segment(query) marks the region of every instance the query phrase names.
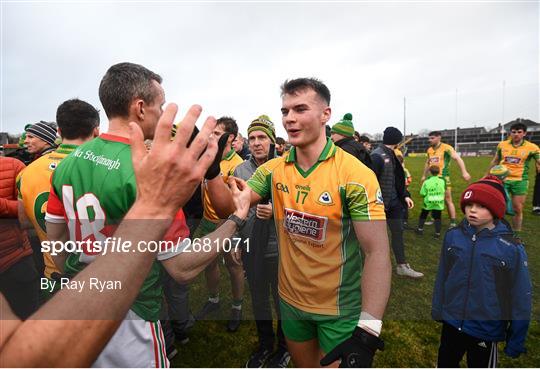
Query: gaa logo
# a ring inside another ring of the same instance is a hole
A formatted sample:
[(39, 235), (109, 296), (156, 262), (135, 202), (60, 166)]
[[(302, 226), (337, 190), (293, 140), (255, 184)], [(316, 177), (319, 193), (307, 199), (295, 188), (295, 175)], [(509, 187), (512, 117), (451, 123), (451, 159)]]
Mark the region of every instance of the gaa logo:
[(281, 191), (285, 193), (289, 193), (288, 187), (285, 185), (279, 182), (276, 185), (276, 187), (277, 191)]
[(467, 191), (464, 194), (464, 199), (470, 199), (472, 197), (473, 193), (473, 191), (471, 190)]
[(56, 169), (57, 165), (57, 163), (56, 162), (52, 162), (51, 164), (50, 162), (49, 169), (49, 170), (54, 171)]

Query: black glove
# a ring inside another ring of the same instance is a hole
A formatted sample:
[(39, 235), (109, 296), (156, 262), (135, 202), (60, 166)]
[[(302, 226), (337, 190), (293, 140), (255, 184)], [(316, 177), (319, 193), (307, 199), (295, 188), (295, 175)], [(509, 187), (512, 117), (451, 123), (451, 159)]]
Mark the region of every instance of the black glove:
[(271, 143), (269, 148), (269, 152), (268, 155), (267, 160), (270, 160), (276, 157), (275, 146), (275, 144), (273, 143)]
[(220, 168), (220, 163), (222, 159), (223, 152), (227, 143), (229, 135), (226, 131), (220, 138), (218, 142), (218, 149), (215, 157), (213, 162), (208, 169), (205, 175), (205, 179), (209, 180), (213, 179), (219, 175), (221, 171)]
[(320, 361), (321, 366), (325, 366), (329, 365), (335, 361), (341, 358), (341, 363), (339, 367), (347, 367), (351, 368), (355, 367), (359, 368), (362, 367), (367, 368), (372, 366), (373, 358), (377, 349), (382, 350), (384, 349), (384, 342), (379, 338), (369, 333), (360, 327), (356, 327), (351, 337), (340, 344), (336, 347), (324, 357)]
[[(199, 131), (197, 127), (198, 126), (194, 126), (194, 127), (193, 131), (189, 140), (188, 139), (187, 147), (190, 147), (193, 141), (197, 135), (198, 135)], [(201, 155), (202, 157), (202, 154)]]
[[(194, 126), (190, 139), (188, 140), (187, 147), (189, 147), (199, 132), (197, 126)], [(177, 128), (178, 128), (176, 124), (173, 124), (172, 128), (171, 135), (173, 139), (176, 137), (177, 133)]]

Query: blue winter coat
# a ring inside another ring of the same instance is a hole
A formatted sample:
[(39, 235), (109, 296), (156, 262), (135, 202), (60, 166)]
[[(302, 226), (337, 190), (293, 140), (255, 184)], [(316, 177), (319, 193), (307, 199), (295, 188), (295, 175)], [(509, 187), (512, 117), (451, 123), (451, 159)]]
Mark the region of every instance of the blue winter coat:
[(528, 270), (526, 252), (521, 242), (513, 237), (511, 227), (504, 221), (499, 221), (493, 230), (485, 229), (478, 231), (464, 220), (459, 226), (449, 230), (444, 239), (432, 302), (432, 319), (445, 322), (471, 336), (488, 341), (506, 341), (505, 354), (515, 358), (521, 353), (526, 352), (524, 345), (531, 313), (531, 294), (532, 288)]

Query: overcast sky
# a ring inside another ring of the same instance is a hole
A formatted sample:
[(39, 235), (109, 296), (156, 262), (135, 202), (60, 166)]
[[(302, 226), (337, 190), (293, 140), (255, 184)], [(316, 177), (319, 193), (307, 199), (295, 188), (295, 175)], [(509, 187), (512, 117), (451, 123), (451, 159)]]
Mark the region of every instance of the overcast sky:
[[(279, 86), (287, 78), (314, 76), (324, 80), (332, 94), (332, 124), (348, 112), (352, 113), (356, 131), (372, 133), (381, 132), (388, 124), (403, 128), (403, 97), (407, 99), (407, 132), (455, 127), (457, 119), (459, 127), (484, 126), (495, 127), (503, 118), (506, 122), (520, 116), (539, 122), (539, 2), (506, 2), (442, 2), (438, 3), (414, 2), (300, 3), (210, 2), (201, 4), (193, 2), (102, 2), (98, 3), (40, 2), (2, 2), (1, 71), (1, 131), (21, 132), (25, 124), (43, 120), (55, 120), (56, 107), (64, 100), (75, 97), (88, 101), (101, 110), (98, 94), (99, 82), (109, 66), (124, 61), (139, 63), (162, 75), (167, 101), (179, 103), (182, 113), (193, 103), (202, 104), (205, 115), (229, 115), (236, 118), (243, 134), (251, 120), (261, 114), (268, 114), (276, 125), (279, 135), (285, 135), (281, 124)], [(107, 120), (102, 111), (102, 129), (107, 129)]]

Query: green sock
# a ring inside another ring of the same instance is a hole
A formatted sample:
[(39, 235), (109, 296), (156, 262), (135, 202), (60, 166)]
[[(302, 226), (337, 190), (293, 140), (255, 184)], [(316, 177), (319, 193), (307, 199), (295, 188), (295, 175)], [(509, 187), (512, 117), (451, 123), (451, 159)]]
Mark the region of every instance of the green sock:
[(233, 299), (232, 304), (232, 308), (235, 309), (241, 310), (242, 306), (243, 299), (237, 299), (239, 300)]

